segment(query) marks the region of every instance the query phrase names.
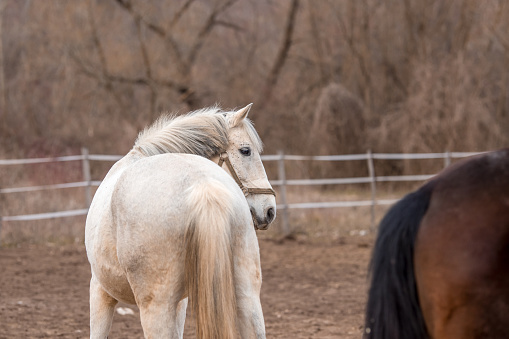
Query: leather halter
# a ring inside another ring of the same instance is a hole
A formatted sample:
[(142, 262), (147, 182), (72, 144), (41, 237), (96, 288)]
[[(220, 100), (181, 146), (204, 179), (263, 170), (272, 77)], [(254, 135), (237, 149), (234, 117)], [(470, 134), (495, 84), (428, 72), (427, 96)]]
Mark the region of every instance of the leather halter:
[(235, 181), (241, 189), (246, 197), (250, 194), (270, 194), (276, 196), (275, 191), (271, 188), (249, 188), (244, 186), (238, 176), (230, 160), (227, 152), (221, 152), (218, 163), (219, 166), (222, 167), (223, 163), (226, 163), (231, 175)]

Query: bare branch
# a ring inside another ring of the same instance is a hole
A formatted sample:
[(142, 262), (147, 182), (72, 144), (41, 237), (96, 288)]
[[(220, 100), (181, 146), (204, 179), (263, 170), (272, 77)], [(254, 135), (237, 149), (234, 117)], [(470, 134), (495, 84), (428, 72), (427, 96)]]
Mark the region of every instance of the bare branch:
[[(131, 0), (115, 0), (120, 6), (130, 13), (137, 26), (139, 40), (144, 62), (146, 79), (145, 84), (151, 86), (156, 84), (171, 88), (178, 91), (181, 95), (180, 98), (191, 107), (196, 103), (195, 92), (191, 85), (191, 70), (201, 49), (205, 42), (207, 37), (212, 31), (215, 26), (222, 26), (237, 30), (242, 30), (242, 28), (232, 23), (216, 19), (218, 16), (239, 0), (227, 0), (213, 10), (205, 21), (205, 23), (198, 33), (194, 42), (189, 48), (189, 52), (184, 56), (179, 45), (173, 37), (171, 31), (195, 0), (188, 0), (179, 8), (171, 20), (169, 25), (170, 29), (168, 30), (156, 23), (150, 22), (135, 8)], [(141, 22), (149, 30), (165, 41), (167, 45), (173, 53), (175, 57), (176, 68), (179, 73), (179, 83), (168, 81), (164, 81), (153, 79), (149, 56), (141, 35)], [(151, 87), (152, 103), (155, 103), (155, 87)]]
[(157, 99), (157, 89), (152, 79), (152, 74), (149, 56), (148, 57), (148, 52), (146, 46), (142, 37), (141, 26), (141, 17), (136, 17), (134, 18), (137, 31), (138, 41), (139, 41), (142, 57), (145, 70), (145, 74), (148, 85), (150, 89), (150, 107), (149, 111), (150, 117), (151, 122), (155, 113), (155, 107)]
[(175, 25), (176, 25), (183, 15), (188, 9), (190, 6), (195, 0), (187, 0), (182, 7), (178, 10), (170, 21), (170, 25), (169, 26), (171, 30)]
[(245, 32), (245, 29), (242, 27), (233, 23), (220, 20), (216, 20), (215, 23), (219, 26), (223, 26), (239, 32)]
[(290, 47), (291, 47), (293, 34), (295, 23), (299, 2), (298, 0), (293, 0), (290, 6), (290, 10), (288, 16), (284, 35), (282, 44), (276, 58), (275, 62), (269, 75), (268, 82), (270, 86), (274, 85), (281, 70), (287, 58)]
[[(150, 119), (155, 112), (155, 106), (157, 98), (157, 86), (163, 86), (173, 88), (177, 88), (176, 84), (170, 81), (158, 81), (153, 79), (149, 56), (147, 48), (142, 37), (141, 28), (141, 23), (142, 17), (134, 11), (131, 12), (135, 23), (145, 70), (145, 77), (130, 78), (119, 75), (114, 75), (109, 72), (107, 65), (107, 61), (105, 53), (97, 32), (96, 24), (93, 18), (92, 12), (92, 0), (89, 0), (89, 13), (88, 17), (92, 33), (92, 40), (99, 56), (99, 72), (85, 64), (82, 59), (73, 53), (71, 53), (71, 57), (78, 65), (82, 73), (97, 80), (99, 84), (108, 90), (114, 97), (119, 104), (122, 104), (121, 99), (113, 89), (113, 83), (121, 83), (133, 85), (142, 85), (148, 87), (151, 95), (150, 106)], [(129, 0), (117, 0), (122, 6), (128, 10), (133, 9)]]
[(269, 73), (266, 81), (264, 90), (263, 94), (263, 98), (261, 101), (263, 106), (269, 101), (272, 95), (272, 90), (276, 83), (283, 67), (287, 59), (290, 48), (292, 44), (293, 33), (297, 14), (299, 5), (299, 0), (292, 0), (289, 10), (283, 38), (280, 48), (278, 52), (274, 63)]
[(332, 73), (328, 64), (326, 64), (324, 56), (324, 52), (322, 47), (322, 43), (320, 35), (320, 31), (318, 27), (317, 18), (316, 6), (310, 3), (313, 0), (308, 0), (308, 17), (311, 30), (312, 38), (312, 42), (314, 46), (313, 50), (315, 53), (318, 62), (318, 68), (320, 72), (320, 80), (323, 84), (327, 83)]
[(6, 87), (4, 68), (3, 46), (2, 42), (3, 38), (2, 26), (3, 18), (3, 13), (6, 6), (5, 0), (0, 0), (0, 92), (1, 90), (0, 97), (0, 112), (3, 112), (0, 119), (2, 122), (2, 131), (6, 130), (8, 106), (7, 88)]
[(106, 59), (103, 48), (100, 41), (98, 37), (96, 25), (93, 17), (92, 2), (94, 0), (89, 0), (88, 3), (88, 7), (89, 11), (88, 15), (89, 23), (92, 33), (92, 39), (98, 53), (100, 63), (101, 71), (102, 75), (108, 74), (108, 71)]
[[(350, 28), (350, 32), (347, 31), (346, 25), (343, 19), (339, 13), (335, 11), (334, 13), (339, 23), (340, 30), (355, 60), (357, 60), (362, 77), (365, 83), (366, 87), (370, 85), (371, 77), (367, 63), (367, 56), (366, 56), (364, 52), (364, 55), (357, 45), (354, 35), (353, 27)], [(349, 16), (353, 19), (349, 20), (352, 22), (355, 21), (356, 8), (351, 6)], [(368, 32), (364, 32), (366, 36)], [(354, 2), (353, 6), (356, 6)]]
[(150, 62), (147, 49), (142, 37), (140, 20), (136, 20), (135, 22), (136, 24), (137, 34), (140, 45), (141, 52), (144, 66), (145, 66), (145, 74), (148, 79), (152, 79), (152, 74)]
[[(214, 9), (211, 13), (207, 19), (206, 24), (202, 28), (198, 34), (197, 38), (194, 44), (191, 48), (188, 57), (187, 61), (188, 67), (191, 67), (204, 43), (206, 38), (212, 31), (214, 27), (218, 24), (217, 20), (217, 16), (226, 10), (238, 1), (236, 0), (228, 0), (220, 6)], [(221, 25), (225, 26), (224, 21)]]
[(121, 83), (134, 85), (138, 85), (153, 86), (155, 85), (174, 89), (183, 87), (181, 86), (183, 85), (167, 80), (149, 79), (144, 77), (132, 78), (125, 77), (120, 75), (116, 75), (108, 74), (105, 77), (104, 74), (99, 74), (95, 72), (88, 66), (77, 56), (73, 52), (70, 55), (72, 59), (76, 62), (79, 67), (81, 72), (86, 75), (97, 80), (101, 85), (105, 86), (107, 82), (112, 83)]
[[(179, 68), (185, 67), (183, 60), (182, 54), (178, 45), (174, 39), (170, 32), (166, 31), (163, 27), (158, 25), (154, 23), (148, 22), (140, 13), (136, 11), (132, 4), (130, 0), (116, 0), (117, 3), (130, 13), (134, 21), (138, 20), (144, 23), (147, 27), (151, 31), (167, 42), (168, 46), (170, 47), (176, 58), (177, 63), (179, 64)], [(189, 6), (184, 5), (182, 9), (187, 9)], [(188, 1), (190, 6), (190, 4), (193, 1)]]

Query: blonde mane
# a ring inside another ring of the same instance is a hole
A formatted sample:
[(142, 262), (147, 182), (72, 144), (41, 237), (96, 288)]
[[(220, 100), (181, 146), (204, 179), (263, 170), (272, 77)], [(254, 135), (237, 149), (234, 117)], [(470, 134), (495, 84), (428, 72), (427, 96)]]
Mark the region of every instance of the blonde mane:
[[(150, 126), (146, 128), (139, 134), (134, 146), (139, 151), (146, 156), (151, 156), (166, 153), (182, 153), (199, 155), (206, 158), (210, 158), (226, 150), (230, 141), (229, 137), (230, 125), (230, 118), (235, 111), (223, 111), (218, 107), (209, 107), (180, 116), (170, 115), (163, 115)], [(247, 133), (255, 149), (261, 154), (263, 146), (259, 136), (250, 120), (246, 118), (242, 122), (242, 127)]]

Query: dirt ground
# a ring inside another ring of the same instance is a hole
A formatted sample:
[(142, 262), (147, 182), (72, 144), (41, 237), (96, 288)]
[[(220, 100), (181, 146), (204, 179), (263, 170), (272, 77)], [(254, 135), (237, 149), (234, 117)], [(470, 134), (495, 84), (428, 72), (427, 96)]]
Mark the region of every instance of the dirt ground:
[[(326, 243), (300, 239), (280, 241), (260, 240), (263, 278), (262, 301), (266, 327), (267, 338), (361, 338), (363, 315), (367, 286), (366, 272), (373, 241), (367, 237), (347, 237)], [(80, 244), (60, 246), (36, 245), (0, 249), (0, 338), (85, 338), (89, 336), (88, 283), (91, 275), (84, 246)], [(134, 315), (122, 315), (116, 312), (110, 338), (143, 338), (138, 309), (134, 306), (121, 304), (117, 307), (127, 307), (134, 311)], [(186, 324), (185, 338), (194, 338), (194, 330), (189, 320)]]

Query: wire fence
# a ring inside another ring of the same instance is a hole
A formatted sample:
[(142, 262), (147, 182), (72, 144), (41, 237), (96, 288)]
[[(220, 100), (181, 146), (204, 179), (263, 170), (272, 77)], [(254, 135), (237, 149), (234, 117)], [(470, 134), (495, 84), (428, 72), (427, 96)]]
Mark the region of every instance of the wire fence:
[[(430, 178), (435, 174), (423, 175), (376, 176), (373, 160), (380, 160), (444, 159), (444, 167), (449, 165), (452, 159), (462, 158), (478, 154), (477, 152), (411, 153), (373, 153), (369, 151), (363, 154), (319, 156), (286, 155), (281, 151), (275, 155), (262, 155), (262, 162), (277, 162), (278, 174), (277, 178), (269, 180), (272, 186), (279, 186), (278, 202), (277, 207), (282, 213), (282, 231), (287, 234), (290, 230), (289, 225), (289, 210), (296, 209), (337, 208), (366, 206), (371, 208), (371, 226), (374, 227), (375, 215), (375, 207), (379, 205), (391, 205), (399, 199), (377, 199), (377, 182), (401, 182), (424, 181)], [(33, 214), (17, 215), (0, 215), (0, 228), (2, 221), (28, 221), (86, 215), (92, 199), (92, 188), (100, 185), (101, 181), (91, 179), (90, 161), (106, 161), (111, 162), (118, 161), (123, 156), (117, 155), (109, 155), (89, 154), (88, 149), (82, 147), (82, 153), (78, 155), (45, 158), (15, 159), (0, 160), (0, 166), (19, 165), (26, 165), (55, 162), (82, 161), (83, 181), (66, 183), (22, 187), (12, 187), (0, 188), (0, 194), (5, 194), (81, 187), (85, 187), (85, 196), (86, 206), (80, 209)], [(365, 160), (369, 175), (365, 177), (318, 179), (286, 179), (286, 162), (291, 161), (353, 161)], [(345, 184), (370, 184), (371, 200), (320, 202), (308, 202), (292, 203), (288, 201), (286, 192), (287, 186), (334, 185), (342, 185)]]

